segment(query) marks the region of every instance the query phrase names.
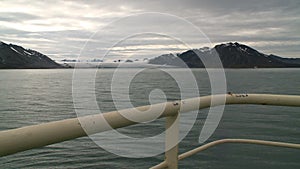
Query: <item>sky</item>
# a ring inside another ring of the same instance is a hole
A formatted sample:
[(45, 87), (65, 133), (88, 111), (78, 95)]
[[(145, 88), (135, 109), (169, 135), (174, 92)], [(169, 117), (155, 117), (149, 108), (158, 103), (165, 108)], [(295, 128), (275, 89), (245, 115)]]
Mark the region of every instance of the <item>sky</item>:
[(182, 52), (190, 48), (212, 47), (217, 44), (231, 42), (239, 42), (250, 46), (266, 54), (274, 54), (284, 57), (300, 57), (300, 0), (187, 0), (166, 0), (162, 1), (150, 0), (123, 1), (119, 0), (61, 1), (50, 0), (52, 1), (6, 0), (0, 0), (0, 41), (20, 45), (26, 48), (37, 50), (55, 60), (79, 58), (86, 59), (93, 59), (138, 58), (147, 58), (157, 56), (161, 54)]

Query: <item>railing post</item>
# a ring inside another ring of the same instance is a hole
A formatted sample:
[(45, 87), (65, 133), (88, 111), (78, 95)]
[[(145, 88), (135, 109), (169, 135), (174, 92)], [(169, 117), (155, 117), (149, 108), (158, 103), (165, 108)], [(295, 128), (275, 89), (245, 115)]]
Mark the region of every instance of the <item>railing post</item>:
[[(178, 169), (178, 148), (179, 130), (179, 111), (176, 115), (172, 116), (166, 117), (166, 131), (165, 150), (166, 148), (165, 155), (165, 160), (168, 166), (168, 169)], [(171, 147), (172, 146), (174, 147)]]

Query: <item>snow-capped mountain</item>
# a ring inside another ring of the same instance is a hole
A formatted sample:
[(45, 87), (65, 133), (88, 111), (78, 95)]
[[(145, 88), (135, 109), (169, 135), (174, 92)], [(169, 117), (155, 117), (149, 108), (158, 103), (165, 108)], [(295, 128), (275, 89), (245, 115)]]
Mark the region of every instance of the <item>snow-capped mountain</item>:
[(162, 55), (150, 60), (149, 63), (154, 64), (161, 64), (172, 65), (180, 67), (203, 68), (205, 67), (202, 61), (209, 63), (209, 67), (219, 67), (213, 63), (216, 63), (213, 58), (219, 57), (222, 63), (224, 68), (265, 68), (296, 67), (300, 67), (300, 58), (283, 58), (278, 56), (272, 55), (267, 55), (260, 52), (246, 45), (237, 43), (237, 42), (233, 43), (229, 43), (216, 45), (213, 49), (203, 48), (191, 50), (186, 51), (177, 55), (169, 54)]
[(55, 62), (45, 55), (42, 54), (36, 51), (29, 49), (24, 49), (23, 47), (12, 44), (7, 44), (3, 42), (0, 42), (0, 68), (12, 68), (10, 69), (19, 68), (59, 68), (62, 66)]

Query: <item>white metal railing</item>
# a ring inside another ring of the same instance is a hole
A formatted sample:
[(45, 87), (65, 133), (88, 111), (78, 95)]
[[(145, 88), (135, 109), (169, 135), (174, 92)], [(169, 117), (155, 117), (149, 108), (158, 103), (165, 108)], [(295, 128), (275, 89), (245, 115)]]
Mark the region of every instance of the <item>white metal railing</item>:
[[(179, 155), (180, 156), (177, 156), (178, 161), (186, 158), (196, 154), (209, 148), (212, 147), (216, 146), (220, 144), (230, 143), (234, 143), (253, 144), (269, 146), (281, 147), (290, 148), (300, 149), (300, 144), (289, 143), (281, 142), (267, 141), (263, 140), (245, 139), (220, 139), (222, 140), (217, 140), (206, 144), (194, 149)], [(159, 169), (166, 168), (170, 167), (167, 162), (167, 160), (166, 160), (161, 163), (155, 166), (151, 167), (151, 169)]]
[[(173, 124), (178, 127), (178, 112), (183, 113), (215, 106), (226, 104), (255, 104), (266, 105), (289, 106), (296, 106), (300, 107), (300, 96), (290, 95), (253, 94), (230, 94), (213, 95), (188, 99), (179, 101), (164, 103), (138, 107), (133, 109), (129, 109), (81, 117), (46, 123), (14, 129), (4, 131), (0, 131), (0, 157), (35, 148), (40, 147), (73, 139), (80, 137), (86, 136), (84, 128), (92, 129), (89, 134), (97, 133), (113, 129), (124, 127), (135, 124), (136, 122), (128, 120), (124, 114), (136, 117), (136, 119), (141, 119), (146, 122), (152, 120), (153, 120), (153, 115), (158, 113), (154, 111), (161, 110), (162, 105), (165, 108), (159, 118), (166, 117), (166, 128)], [(160, 167), (177, 168), (178, 161), (209, 147), (223, 143), (234, 142), (251, 143), (278, 146), (278, 145), (295, 145), (290, 143), (283, 143), (255, 140), (229, 139), (219, 140), (200, 147), (196, 149), (178, 156), (178, 145), (170, 149), (165, 152), (165, 161), (155, 167)], [(174, 140), (178, 140), (178, 128), (173, 130), (166, 130), (166, 148), (169, 145), (173, 145)], [(135, 109), (142, 110), (140, 112), (148, 110), (151, 106), (151, 111), (146, 113), (132, 113), (137, 112)], [(104, 120), (112, 127), (110, 128), (104, 125)], [(85, 121), (87, 126), (81, 126), (81, 121)], [(298, 149), (300, 144), (295, 144)], [(186, 107), (183, 109), (180, 107)]]

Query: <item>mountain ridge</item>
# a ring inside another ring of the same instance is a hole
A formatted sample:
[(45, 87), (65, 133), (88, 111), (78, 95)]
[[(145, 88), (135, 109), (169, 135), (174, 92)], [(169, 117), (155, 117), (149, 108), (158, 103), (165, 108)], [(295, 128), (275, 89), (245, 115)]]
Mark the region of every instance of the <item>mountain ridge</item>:
[[(277, 56), (272, 54), (268, 55), (262, 53), (258, 51), (253, 48), (243, 44), (229, 42), (229, 43), (222, 44), (216, 45), (212, 48), (206, 48), (208, 47), (198, 49), (188, 50), (184, 52), (175, 55), (173, 54), (165, 54), (149, 60), (149, 64), (160, 64), (171, 65), (180, 67), (201, 68), (210, 67), (214, 68), (220, 67), (214, 59), (219, 57), (222, 63), (222, 67), (227, 68), (281, 68), (296, 67), (300, 67), (300, 58), (285, 58)], [(209, 64), (204, 65), (202, 61)]]
[(0, 69), (25, 69), (52, 68), (61, 68), (62, 66), (43, 54), (34, 50), (28, 49), (26, 49), (21, 46), (16, 45), (12, 44), (8, 44), (1, 41), (0, 42)]
[[(172, 66), (178, 67), (201, 68), (274, 68), (285, 68), (300, 67), (300, 58), (285, 58), (271, 54), (267, 55), (253, 48), (246, 45), (235, 42), (235, 43), (230, 42), (216, 45), (212, 48), (205, 47), (197, 49), (188, 50), (177, 54), (163, 54), (157, 57), (150, 59), (148, 63), (150, 64)], [(42, 53), (30, 49), (26, 49), (21, 46), (11, 44), (7, 44), (1, 41), (0, 42), (0, 69), (7, 69), (50, 68), (68, 68), (67, 66), (57, 63)], [(218, 65), (219, 61), (215, 59), (217, 58), (221, 59), (222, 65)]]

